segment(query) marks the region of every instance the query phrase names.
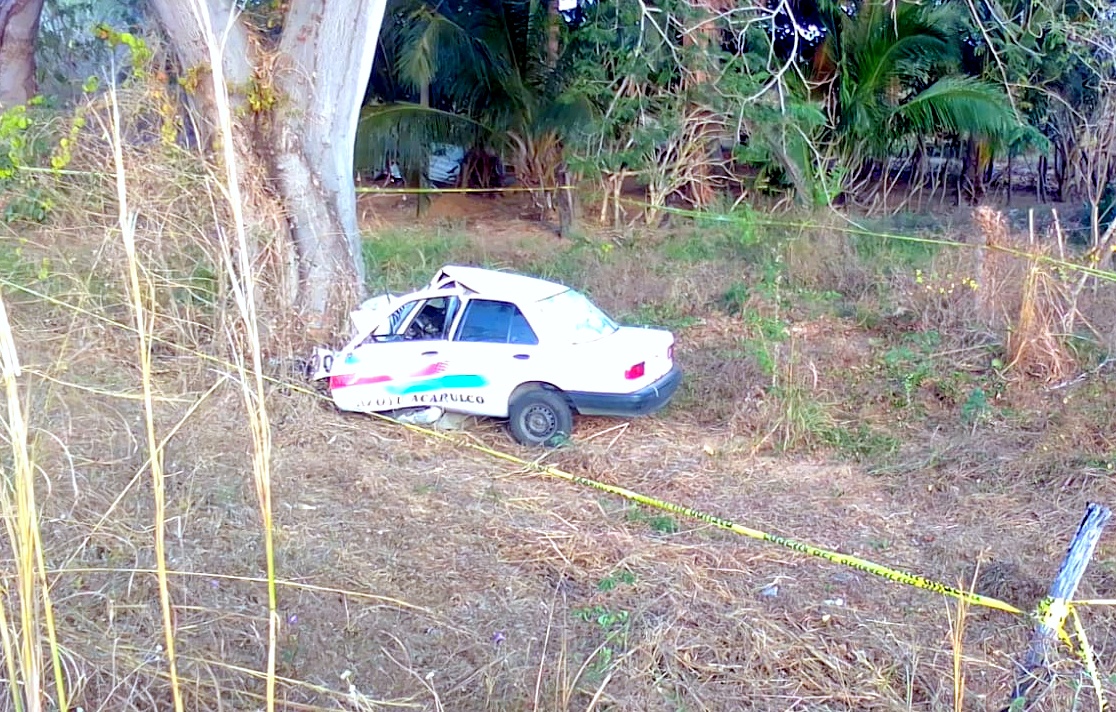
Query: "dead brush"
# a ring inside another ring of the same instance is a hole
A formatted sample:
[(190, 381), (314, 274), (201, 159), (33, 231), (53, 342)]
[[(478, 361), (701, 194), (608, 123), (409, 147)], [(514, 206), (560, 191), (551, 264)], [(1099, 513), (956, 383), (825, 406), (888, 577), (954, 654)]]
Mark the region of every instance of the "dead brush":
[(895, 291), (900, 297), (900, 311), (921, 331), (935, 330), (940, 334), (953, 336), (960, 342), (970, 341), (975, 334), (979, 340), (981, 334), (995, 338), (996, 332), (982, 316), (978, 304), (984, 285), (979, 276), (981, 271), (972, 269), (970, 255), (955, 249), (937, 255), (926, 269), (917, 268), (908, 273), (895, 276)]
[(118, 235), (117, 192), (114, 172), (104, 169), (115, 162), (110, 126), (117, 126), (121, 162), (128, 175), (131, 205), (137, 215), (135, 248), (142, 280), (151, 285), (161, 317), (152, 324), (155, 343), (170, 342), (188, 350), (209, 349), (221, 330), (220, 322), (227, 295), (218, 276), (220, 255), (217, 246), (215, 225), (207, 203), (196, 198), (205, 191), (205, 165), (198, 156), (151, 135), (149, 110), (142, 103), (150, 98), (150, 92), (126, 83), (116, 96), (116, 119), (106, 97), (90, 97), (74, 111), (83, 118), (84, 127), (71, 146), (67, 170), (37, 174), (37, 179), (59, 197), (41, 227), (29, 225), (31, 233), (43, 232), (41, 257), (51, 265), (51, 276), (67, 277), (71, 283), (56, 297), (94, 309), (106, 309), (122, 321), (130, 301), (122, 288), (117, 267), (128, 259)]
[(1060, 380), (1076, 372), (1078, 364), (1064, 342), (1064, 326), (1072, 321), (1078, 307), (1068, 301), (1064, 281), (1050, 267), (1050, 247), (1036, 240), (1033, 227), (1025, 240), (1011, 231), (1003, 214), (986, 207), (975, 210), (974, 218), (983, 242), (977, 253), (978, 286), (975, 290), (977, 313), (983, 324), (1000, 333), (1006, 330), (1007, 369), (1026, 377), (1048, 383)]
[(763, 409), (771, 426), (755, 446), (753, 451), (758, 451), (769, 443), (773, 443), (777, 450), (785, 452), (802, 449), (811, 450), (823, 445), (827, 435), (834, 431), (836, 423), (827, 403), (822, 399), (818, 371), (813, 361), (803, 364), (801, 358), (796, 355), (795, 344), (791, 341), (787, 355), (774, 371), (769, 391)]
[(1066, 321), (1066, 305), (1059, 283), (1038, 260), (1044, 251), (1032, 255), (1023, 285), (1018, 315), (1008, 334), (1007, 344), (1008, 368), (1027, 377), (1049, 383), (1064, 379), (1077, 371), (1077, 363), (1062, 339), (1060, 326)]
[[(224, 277), (223, 231), (236, 220), (217, 178), (224, 169), (199, 152), (182, 147), (179, 134), (185, 131), (175, 112), (172, 92), (155, 71), (128, 77), (116, 90), (115, 106), (103, 95), (90, 95), (73, 111), (85, 127), (70, 139), (67, 170), (36, 172), (37, 181), (56, 198), (44, 225), (52, 232), (73, 231), (71, 241), (47, 241), (56, 245), (49, 257), (65, 273), (83, 275), (87, 293), (74, 296), (125, 311), (129, 301), (119, 288), (115, 266), (128, 259), (117, 236), (117, 192), (114, 172), (104, 169), (114, 163), (114, 142), (107, 127), (118, 121), (120, 161), (127, 174), (130, 204), (137, 216), (135, 249), (142, 280), (150, 284), (160, 318), (152, 323), (153, 343), (176, 346), (171, 352), (203, 351), (227, 354), (227, 330), (238, 328), (236, 299)], [(291, 317), (296, 264), (281, 231), (286, 219), (263, 195), (265, 188), (247, 183), (241, 190), (248, 255), (264, 350), (269, 356), (288, 357), (305, 336), (300, 319)]]
[(843, 295), (850, 301), (858, 301), (870, 295), (876, 286), (875, 276), (856, 249), (855, 242), (846, 235), (834, 229), (837, 225), (828, 215), (819, 216), (820, 224), (807, 228), (803, 228), (801, 233), (788, 241), (781, 251), (788, 284), (794, 287), (821, 292), (833, 291)]
[(982, 205), (973, 214), (982, 241), (976, 251), (975, 290), (976, 315), (980, 323), (994, 332), (999, 332), (1006, 328), (1017, 311), (1022, 297), (1019, 287), (1023, 276), (1019, 258), (1005, 250), (1018, 250), (1021, 246), (1010, 230), (1005, 216), (1000, 212)]

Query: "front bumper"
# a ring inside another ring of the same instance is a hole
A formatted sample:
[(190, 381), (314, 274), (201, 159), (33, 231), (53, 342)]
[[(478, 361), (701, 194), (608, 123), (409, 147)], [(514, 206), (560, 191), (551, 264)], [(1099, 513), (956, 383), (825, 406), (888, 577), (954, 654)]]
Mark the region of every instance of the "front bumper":
[(676, 364), (669, 373), (648, 386), (635, 392), (625, 394), (567, 391), (566, 394), (579, 414), (584, 415), (616, 416), (621, 417), (639, 416), (651, 414), (663, 408), (669, 401), (681, 382), (682, 371)]

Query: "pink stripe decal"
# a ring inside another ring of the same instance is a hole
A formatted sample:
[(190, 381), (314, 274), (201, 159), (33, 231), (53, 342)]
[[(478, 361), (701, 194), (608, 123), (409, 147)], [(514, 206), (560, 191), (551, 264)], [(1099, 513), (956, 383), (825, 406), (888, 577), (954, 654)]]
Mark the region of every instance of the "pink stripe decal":
[(433, 376), (444, 373), (448, 366), (448, 362), (442, 361), (432, 364), (412, 374), (413, 378)]
[(392, 381), (391, 377), (386, 375), (382, 375), (367, 377), (362, 377), (356, 374), (350, 374), (346, 375), (338, 375), (330, 377), (330, 389), (342, 388), (350, 386), (367, 385)]

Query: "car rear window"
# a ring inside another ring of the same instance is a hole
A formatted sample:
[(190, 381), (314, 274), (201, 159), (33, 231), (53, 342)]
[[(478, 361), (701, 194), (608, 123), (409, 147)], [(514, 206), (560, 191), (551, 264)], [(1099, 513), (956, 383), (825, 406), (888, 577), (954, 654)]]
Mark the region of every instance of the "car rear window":
[(587, 298), (577, 291), (570, 289), (539, 301), (537, 305), (540, 317), (545, 321), (549, 334), (552, 330), (557, 339), (574, 344), (586, 343), (613, 333), (619, 329), (618, 325)]
[(495, 301), (474, 299), (469, 302), (455, 340), (466, 342), (503, 343), (533, 345), (538, 343), (537, 336), (518, 307), (510, 303)]

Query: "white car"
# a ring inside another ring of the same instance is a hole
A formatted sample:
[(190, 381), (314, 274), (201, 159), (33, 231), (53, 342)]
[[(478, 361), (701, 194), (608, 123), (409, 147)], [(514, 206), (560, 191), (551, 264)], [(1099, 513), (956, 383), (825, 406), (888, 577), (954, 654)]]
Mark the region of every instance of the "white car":
[(542, 279), (474, 267), (446, 266), (421, 290), (401, 296), (381, 295), (364, 302), (352, 315), (354, 337), (341, 350), (318, 349), (309, 366), (311, 379), (328, 379), (328, 388), (337, 407), (345, 411), (386, 413), (413, 422), (432, 422), (447, 412), (508, 419), (511, 432), (518, 442), (529, 445), (552, 445), (572, 433), (573, 415), (637, 416), (656, 412), (670, 400), (682, 377), (673, 359), (674, 336), (666, 330), (619, 326), (578, 291)]

